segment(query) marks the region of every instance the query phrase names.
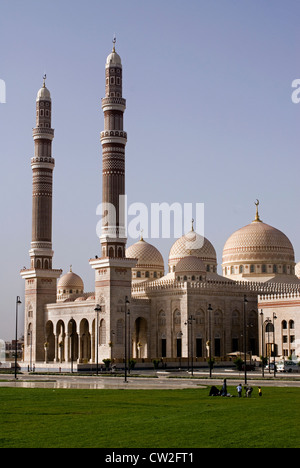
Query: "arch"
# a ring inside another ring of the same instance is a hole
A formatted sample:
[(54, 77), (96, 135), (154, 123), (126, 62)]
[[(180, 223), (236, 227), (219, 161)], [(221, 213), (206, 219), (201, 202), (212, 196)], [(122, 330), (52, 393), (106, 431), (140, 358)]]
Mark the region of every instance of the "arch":
[(178, 326), (179, 325), (180, 327), (181, 323), (181, 312), (177, 309), (176, 309), (173, 314), (174, 326)]
[(214, 324), (217, 325), (222, 325), (223, 318), (222, 313), (219, 309), (214, 312)]
[(89, 324), (87, 320), (88, 319), (82, 319), (80, 323), (80, 361), (83, 362), (88, 362), (91, 358), (91, 338), (89, 330)]
[(138, 358), (148, 358), (148, 324), (146, 318), (140, 317), (136, 319), (134, 326), (133, 343), (133, 357)]
[(196, 313), (196, 317), (195, 315), (196, 321), (196, 325), (204, 325), (205, 323), (205, 314), (203, 310), (201, 309), (199, 309)]
[(166, 326), (166, 315), (164, 311), (162, 310), (161, 310), (158, 315), (158, 326), (160, 327), (162, 327)]
[(48, 321), (46, 325), (45, 332), (45, 349), (46, 355), (47, 355), (45, 360), (48, 361), (54, 361), (55, 357), (55, 343), (54, 328), (53, 323), (52, 321)]
[(58, 361), (62, 363), (65, 359), (65, 325), (63, 321), (59, 320), (57, 323), (56, 327), (57, 347), (57, 355)]
[(239, 326), (241, 322), (240, 319), (240, 313), (237, 309), (232, 312), (232, 326), (235, 327)]
[(71, 319), (68, 324), (68, 360), (73, 362), (78, 360), (78, 340), (77, 325), (74, 319)]

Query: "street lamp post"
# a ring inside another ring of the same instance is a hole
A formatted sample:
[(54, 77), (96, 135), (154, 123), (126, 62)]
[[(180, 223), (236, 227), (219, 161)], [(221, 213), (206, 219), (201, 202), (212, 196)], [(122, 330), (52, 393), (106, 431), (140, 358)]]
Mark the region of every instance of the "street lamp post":
[(98, 304), (97, 304), (95, 309), (94, 310), (96, 313), (96, 353), (96, 374), (98, 377), (99, 373), (99, 314), (101, 311), (102, 310), (100, 305)]
[(211, 314), (213, 310), (213, 309), (210, 303), (208, 308), (209, 318), (209, 355), (209, 361), (210, 379), (212, 376), (212, 345), (211, 341), (212, 337), (211, 322)]
[(131, 349), (132, 343), (131, 338), (130, 321), (130, 312), (129, 308), (127, 312), (128, 322), (128, 372), (130, 375), (131, 371), (131, 367), (130, 363), (131, 355)]
[(125, 300), (125, 341), (124, 348), (125, 366), (125, 378), (124, 382), (126, 383), (128, 382), (127, 379), (127, 308), (130, 303), (128, 298), (126, 295)]
[(261, 331), (262, 329), (261, 344), (262, 348), (261, 349), (262, 353), (261, 357), (262, 365), (262, 377), (264, 377), (264, 315), (263, 310), (262, 308), (260, 313), (261, 319)]
[(248, 302), (246, 295), (244, 297), (244, 364), (245, 382), (245, 386), (247, 383), (247, 339), (246, 332), (247, 328), (246, 311), (246, 306)]
[(18, 343), (18, 308), (21, 303), (22, 305), (22, 303), (19, 296), (17, 296), (16, 301), (16, 328), (15, 345), (15, 379), (17, 379), (17, 361)]
[(276, 352), (275, 335), (275, 321), (277, 318), (276, 313), (273, 312), (273, 337), (274, 357), (274, 379), (276, 376)]
[[(193, 350), (193, 344), (194, 346), (193, 339), (193, 323), (195, 320), (195, 318), (191, 315), (185, 323), (188, 327), (188, 360), (189, 362), (190, 348), (191, 346), (191, 364), (192, 376), (194, 375), (193, 356), (194, 355)], [(189, 339), (189, 324), (191, 327), (191, 336), (189, 341)]]
[(28, 337), (30, 337), (30, 362), (29, 369), (31, 373), (32, 371), (32, 332), (31, 329), (28, 333)]

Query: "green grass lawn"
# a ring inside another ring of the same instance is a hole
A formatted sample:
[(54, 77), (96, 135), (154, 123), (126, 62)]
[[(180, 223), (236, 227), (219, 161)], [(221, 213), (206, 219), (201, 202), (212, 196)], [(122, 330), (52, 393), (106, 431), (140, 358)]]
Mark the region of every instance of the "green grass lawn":
[[(0, 388), (0, 448), (46, 448), (50, 447), (81, 448), (177, 448), (232, 447), (238, 448), (255, 447), (300, 447), (300, 388), (263, 388), (263, 398), (258, 397), (256, 388), (251, 399), (208, 397), (209, 389), (169, 390), (73, 390), (31, 389)], [(235, 395), (235, 389), (228, 388)]]

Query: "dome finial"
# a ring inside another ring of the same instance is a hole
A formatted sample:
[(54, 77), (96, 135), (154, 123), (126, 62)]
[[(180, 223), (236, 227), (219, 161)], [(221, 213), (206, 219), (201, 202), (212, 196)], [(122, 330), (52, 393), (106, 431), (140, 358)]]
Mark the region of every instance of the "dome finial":
[(114, 37), (112, 43), (113, 41), (113, 47), (112, 52), (115, 53), (116, 52), (115, 48), (116, 42), (116, 36), (114, 33)]
[(195, 220), (193, 218), (191, 221), (192, 224), (191, 231), (194, 232), (194, 224)]
[(258, 199), (257, 199), (255, 203), (256, 209), (256, 216), (254, 222), (263, 222), (260, 220), (258, 208), (260, 203)]
[(144, 231), (142, 228), (140, 232), (141, 232), (140, 239), (140, 241), (144, 241), (143, 235)]
[(47, 77), (46, 72), (43, 77), (43, 88), (47, 87), (46, 86), (46, 81)]
[(72, 265), (70, 265), (70, 272), (72, 272)]

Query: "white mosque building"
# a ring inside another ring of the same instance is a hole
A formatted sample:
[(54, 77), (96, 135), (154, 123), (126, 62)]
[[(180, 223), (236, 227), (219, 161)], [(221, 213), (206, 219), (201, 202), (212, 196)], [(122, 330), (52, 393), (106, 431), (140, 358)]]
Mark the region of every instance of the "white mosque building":
[[(162, 359), (170, 365), (186, 365), (192, 358), (196, 365), (206, 365), (210, 357), (227, 363), (230, 354), (245, 349), (255, 355), (300, 356), (300, 265), (296, 265), (293, 246), (285, 234), (261, 221), (257, 208), (254, 221), (232, 234), (224, 246), (221, 277), (217, 272), (218, 263), (215, 249), (209, 240), (196, 233), (194, 227), (171, 246), (167, 265), (158, 249), (142, 238), (127, 249), (124, 226), (117, 215), (117, 221), (105, 213), (100, 242), (99, 256), (88, 261), (95, 272), (95, 291), (85, 292), (83, 279), (71, 270), (62, 276), (62, 270), (52, 268), (52, 199), (54, 160), (51, 155), (54, 132), (51, 126), (52, 99), (45, 82), (36, 96), (36, 126), (33, 131), (35, 150), (31, 163), (33, 173), (32, 238), (30, 254), (30, 267), (20, 271), (25, 283), (25, 325), (24, 366), (31, 364), (47, 368), (93, 365), (108, 358), (122, 365), (125, 355), (135, 359), (138, 365), (148, 365), (155, 359)], [(125, 151), (127, 135), (123, 128), (123, 118), (126, 106), (122, 93), (122, 61), (114, 49), (107, 59), (105, 69), (105, 98), (101, 99), (104, 116), (104, 131), (100, 133), (103, 153), (102, 202), (113, 205), (118, 216), (122, 208), (119, 204), (120, 196), (125, 194)]]

